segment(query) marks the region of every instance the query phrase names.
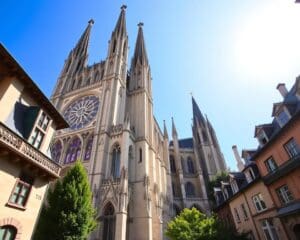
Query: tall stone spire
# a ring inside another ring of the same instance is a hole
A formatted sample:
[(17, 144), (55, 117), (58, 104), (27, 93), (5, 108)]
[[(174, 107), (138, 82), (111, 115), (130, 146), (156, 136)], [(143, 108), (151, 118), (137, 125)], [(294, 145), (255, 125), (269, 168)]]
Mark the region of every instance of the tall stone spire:
[(88, 47), (91, 29), (93, 24), (94, 24), (94, 20), (92, 19), (88, 21), (88, 25), (83, 33), (75, 47), (72, 49), (65, 64), (63, 72), (64, 74), (71, 73), (75, 73), (82, 70), (86, 65), (87, 64), (88, 56)]
[(136, 67), (139, 63), (141, 66), (145, 66), (148, 65), (148, 59), (145, 44), (143, 32), (143, 23), (139, 23), (138, 26), (138, 33), (135, 48), (133, 57), (131, 67)]
[(178, 136), (176, 128), (173, 117), (172, 118), (172, 136), (174, 141), (176, 137), (176, 140)]
[(168, 139), (168, 134), (166, 124), (164, 120), (164, 138), (167, 139)]
[(126, 5), (122, 5), (121, 7), (121, 11), (117, 22), (115, 28), (113, 32), (113, 34), (115, 34), (119, 36), (123, 37), (127, 35), (126, 24), (126, 22), (125, 11), (127, 7)]
[(200, 110), (200, 109), (195, 100), (193, 96), (192, 98), (192, 102), (193, 114), (194, 126), (197, 126), (196, 121), (198, 121), (198, 122), (202, 127), (205, 126), (205, 119)]

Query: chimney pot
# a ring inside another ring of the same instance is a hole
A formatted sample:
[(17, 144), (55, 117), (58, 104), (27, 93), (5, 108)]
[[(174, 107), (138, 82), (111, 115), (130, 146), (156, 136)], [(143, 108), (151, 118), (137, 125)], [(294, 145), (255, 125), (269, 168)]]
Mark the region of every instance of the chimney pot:
[(288, 92), (284, 83), (279, 83), (277, 86), (277, 90), (279, 91), (283, 98), (285, 98), (285, 96), (286, 96)]

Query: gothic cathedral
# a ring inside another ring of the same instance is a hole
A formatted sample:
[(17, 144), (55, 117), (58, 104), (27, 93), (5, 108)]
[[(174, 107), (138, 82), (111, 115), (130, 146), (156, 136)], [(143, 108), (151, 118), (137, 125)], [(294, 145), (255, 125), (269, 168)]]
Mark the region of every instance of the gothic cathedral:
[(138, 24), (138, 32), (135, 47), (130, 66), (128, 66), (128, 40), (125, 14), (126, 6), (122, 6), (120, 14), (110, 39), (106, 59), (98, 63), (88, 66), (88, 46), (93, 20), (90, 20), (87, 27), (76, 45), (69, 54), (51, 97), (52, 102), (70, 124), (70, 128), (56, 132), (51, 148), (52, 158), (68, 169), (77, 159), (81, 159), (88, 172), (93, 194), (93, 202), (97, 209), (97, 218), (100, 223), (99, 228), (91, 235), (90, 240), (160, 240), (165, 239), (164, 232), (167, 222), (185, 207), (195, 207), (205, 213), (209, 213), (210, 209), (206, 188), (208, 179), (226, 167), (214, 130), (208, 119), (204, 118), (193, 97), (192, 99), (193, 115), (192, 138), (179, 140), (173, 119), (172, 123), (172, 140), (170, 142), (165, 124), (162, 132), (153, 114), (153, 105), (151, 81), (151, 73), (144, 40), (142, 23)]

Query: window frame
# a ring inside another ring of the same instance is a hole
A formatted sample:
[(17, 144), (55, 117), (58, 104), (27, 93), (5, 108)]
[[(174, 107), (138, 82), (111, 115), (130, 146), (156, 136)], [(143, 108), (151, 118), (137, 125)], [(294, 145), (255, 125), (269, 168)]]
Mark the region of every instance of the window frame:
[[(283, 111), (281, 111), (277, 114), (276, 119), (280, 127), (282, 127), (287, 124), (290, 119), (290, 115), (288, 113), (285, 109), (284, 107), (282, 110)], [(281, 114), (285, 114), (285, 117), (280, 117), (280, 115), (283, 115)], [(284, 118), (286, 117), (287, 119)], [(282, 121), (283, 120), (285, 121)]]
[[(264, 163), (268, 173), (272, 173), (276, 171), (278, 168), (277, 161), (276, 163), (275, 159), (271, 156), (265, 160)], [(274, 169), (271, 169), (270, 165), (271, 166), (269, 163), (271, 160), (275, 167)]]
[[(279, 238), (275, 227), (273, 223), (273, 220), (271, 219), (264, 219), (261, 221), (261, 225), (262, 231), (266, 240), (279, 240)], [(268, 232), (268, 236), (266, 235), (266, 231)], [(274, 237), (274, 233), (275, 231), (275, 235)]]
[[(266, 203), (265, 202), (261, 193), (259, 193), (253, 196), (252, 197), (252, 201), (256, 210), (258, 213), (261, 212), (262, 212), (267, 209)], [(259, 209), (258, 207), (259, 205)]]
[[(295, 139), (295, 138), (291, 137), (293, 138), (291, 138), (284, 144), (284, 148), (287, 153), (291, 159), (292, 158), (298, 156), (300, 153), (300, 149), (298, 144)], [(290, 144), (291, 146), (293, 148), (290, 148)]]
[(242, 202), (241, 207), (243, 213), (244, 219), (245, 221), (249, 219), (249, 218), (244, 202), (243, 204)]
[[(292, 193), (289, 189), (287, 184), (283, 184), (285, 185), (282, 185), (275, 190), (278, 198), (281, 204), (286, 205), (294, 201), (295, 199)], [(287, 188), (283, 191), (281, 190), (286, 187)]]
[[(26, 210), (26, 208), (30, 195), (31, 195), (33, 183), (31, 184), (24, 181), (19, 178), (17, 178), (15, 183), (8, 200), (6, 204), (9, 206), (17, 208), (22, 210)], [(25, 197), (25, 199), (24, 204), (18, 204), (19, 197), (21, 196), (21, 191), (22, 193), (23, 186), (24, 186), (28, 187), (28, 191)], [(22, 188), (20, 188), (19, 193), (18, 191), (16, 201), (12, 201), (11, 198), (12, 200), (13, 195), (15, 195), (15, 191), (19, 183), (22, 184)]]
[(234, 208), (235, 218), (237, 223), (241, 223), (240, 215), (239, 214), (237, 208)]

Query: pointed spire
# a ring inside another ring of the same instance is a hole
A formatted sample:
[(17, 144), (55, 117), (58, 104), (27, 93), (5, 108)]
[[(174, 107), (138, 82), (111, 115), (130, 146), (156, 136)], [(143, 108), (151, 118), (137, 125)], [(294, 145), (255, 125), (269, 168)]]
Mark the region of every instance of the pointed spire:
[(167, 139), (168, 139), (168, 134), (166, 124), (164, 119), (163, 123), (164, 121), (164, 138)]
[(80, 57), (87, 57), (87, 53), (89, 41), (91, 29), (93, 24), (94, 24), (94, 20), (92, 19), (91, 18), (88, 22), (88, 25), (85, 30), (78, 42), (74, 49), (72, 50), (75, 55), (75, 56)]
[(127, 7), (126, 5), (122, 5), (121, 7), (121, 11), (117, 22), (114, 30), (114, 33), (120, 36), (122, 36), (126, 35), (127, 31), (126, 30), (126, 19), (125, 15), (126, 11), (125, 11)]
[(173, 116), (172, 119), (172, 133), (173, 139), (175, 135), (177, 137), (178, 136), (177, 133), (176, 127), (174, 121)]
[(136, 66), (138, 64), (136, 63), (140, 63), (142, 65), (148, 65), (148, 59), (146, 51), (145, 43), (143, 33), (143, 25), (144, 25), (141, 21), (138, 25), (138, 33), (135, 48), (133, 57), (132, 62), (132, 67)]
[(201, 125), (204, 126), (205, 124), (205, 119), (202, 114), (199, 107), (198, 106), (193, 96), (192, 97), (192, 104), (193, 112), (194, 124), (196, 127), (196, 120), (198, 120)]
[(237, 164), (237, 166), (240, 172), (241, 171), (245, 168), (243, 167), (245, 167), (243, 162), (240, 156), (236, 145), (233, 145), (232, 148)]

